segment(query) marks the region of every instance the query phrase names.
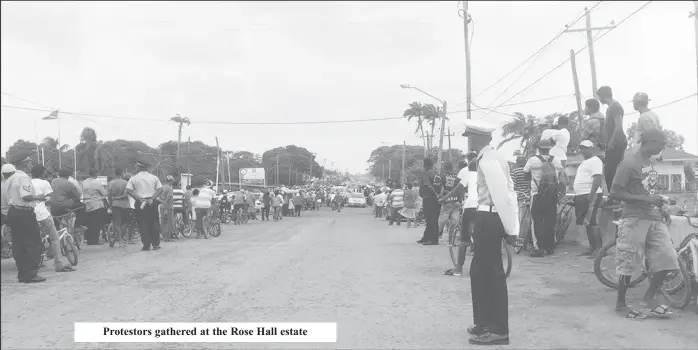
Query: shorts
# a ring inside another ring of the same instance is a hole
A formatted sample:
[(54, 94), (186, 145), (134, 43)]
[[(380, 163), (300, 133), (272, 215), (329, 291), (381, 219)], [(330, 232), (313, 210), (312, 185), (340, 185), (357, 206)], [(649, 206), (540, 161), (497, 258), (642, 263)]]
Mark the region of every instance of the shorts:
[(644, 256), (648, 258), (650, 268), (653, 273), (660, 271), (671, 270), (679, 270), (676, 251), (670, 237), (667, 226), (661, 220), (650, 220), (631, 217), (621, 219), (619, 224), (616, 251), (616, 273), (619, 275), (631, 276), (638, 266), (644, 266)]
[(588, 195), (576, 195), (573, 199), (577, 225), (582, 225), (586, 227), (593, 227), (598, 225), (599, 209), (602, 204), (602, 194), (593, 194), (592, 202), (589, 202)]
[(440, 212), (438, 220), (438, 226), (439, 232), (442, 232), (448, 223), (448, 227), (452, 227), (458, 224), (459, 218), (462, 214), (457, 210), (458, 206), (457, 203), (445, 203), (441, 205)]

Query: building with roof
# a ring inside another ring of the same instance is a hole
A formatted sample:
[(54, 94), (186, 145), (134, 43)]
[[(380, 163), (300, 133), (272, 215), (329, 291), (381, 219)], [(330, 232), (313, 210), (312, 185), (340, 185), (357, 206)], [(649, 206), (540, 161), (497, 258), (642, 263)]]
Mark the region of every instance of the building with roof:
[[(690, 165), (694, 173), (698, 172), (695, 163), (698, 162), (698, 156), (679, 150), (666, 148), (659, 162), (654, 166), (658, 174), (658, 185), (662, 193), (678, 193), (694, 189), (696, 187), (687, 188), (687, 181), (684, 169), (686, 165)], [(577, 169), (579, 165), (584, 160), (582, 154), (576, 154), (568, 156), (566, 173), (570, 181), (570, 186), (573, 184)]]

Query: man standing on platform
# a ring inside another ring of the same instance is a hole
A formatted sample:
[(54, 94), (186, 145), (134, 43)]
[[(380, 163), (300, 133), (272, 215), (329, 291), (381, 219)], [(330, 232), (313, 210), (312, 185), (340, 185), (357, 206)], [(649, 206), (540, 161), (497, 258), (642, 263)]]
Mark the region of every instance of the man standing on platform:
[(489, 126), (468, 124), (464, 136), (468, 136), (474, 150), (479, 150), (477, 165), (477, 178), (478, 200), (476, 224), (473, 233), (473, 238), (476, 243), (470, 270), (471, 290), (473, 307), (474, 325), (467, 329), (472, 336), (469, 341), (473, 344), (490, 345), (509, 344), (508, 311), (508, 290), (501, 255), (502, 237), (511, 245), (519, 234), (518, 205), (508, 163), (490, 144), (492, 138), (491, 134), (496, 128)]
[(126, 187), (128, 195), (135, 199), (135, 214), (139, 228), (143, 245), (141, 251), (150, 251), (151, 249), (156, 250), (160, 249), (160, 239), (158, 229), (158, 224), (159, 216), (157, 199), (162, 192), (162, 185), (158, 177), (148, 172), (149, 164), (142, 160), (137, 162), (138, 173), (130, 178)]

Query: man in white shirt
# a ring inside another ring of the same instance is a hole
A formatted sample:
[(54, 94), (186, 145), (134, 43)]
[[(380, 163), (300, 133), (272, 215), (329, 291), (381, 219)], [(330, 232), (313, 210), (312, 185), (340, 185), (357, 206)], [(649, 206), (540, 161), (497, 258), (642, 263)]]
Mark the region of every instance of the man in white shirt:
[(380, 190), (378, 190), (378, 194), (376, 194), (373, 198), (375, 209), (375, 218), (382, 218), (383, 210), (387, 200), (387, 195)]
[(467, 128), (463, 136), (480, 135), (483, 145), (471, 145), (472, 150), (480, 150), (477, 162), (477, 190), (478, 194), (477, 221), (473, 233), (473, 238), (477, 245), (471, 265), (470, 272), (474, 325), (467, 329), (472, 336), (468, 342), (480, 345), (509, 345), (508, 308), (508, 295), (506, 277), (501, 256), (502, 237), (510, 244), (514, 243), (519, 233), (518, 205), (508, 163), (489, 143), (492, 139), (491, 134), (495, 127), (473, 126)]
[(457, 176), (458, 182), (453, 190), (440, 199), (440, 202), (447, 198), (457, 196), (462, 198), (464, 194), (468, 194), (463, 204), (463, 211), (461, 219), (461, 233), (456, 268), (445, 270), (444, 275), (451, 276), (463, 276), (463, 267), (465, 260), (467, 248), (471, 243), (472, 234), (474, 230), (477, 213), (478, 200), (477, 185), (477, 155), (473, 152), (467, 156), (470, 162), (460, 170)]
[(590, 246), (589, 250), (579, 255), (582, 256), (588, 256), (589, 259), (594, 259), (599, 250), (602, 246), (602, 237), (598, 225), (598, 219), (599, 209), (602, 204), (603, 163), (596, 153), (593, 142), (589, 140), (585, 140), (580, 143), (579, 148), (581, 153), (585, 159), (579, 166), (576, 173), (574, 184), (574, 188), (576, 195), (574, 198), (574, 205), (576, 217), (576, 224), (585, 226)]
[(192, 217), (195, 222), (195, 225), (197, 232), (196, 238), (199, 239), (203, 235), (207, 240), (207, 236), (203, 226), (203, 219), (207, 212), (211, 207), (211, 203), (210, 192), (203, 196), (202, 195), (203, 188), (201, 189), (195, 189), (192, 191), (192, 195), (190, 199), (190, 206), (192, 210)]
[(158, 203), (155, 202), (162, 192), (162, 185), (158, 177), (148, 172), (148, 163), (142, 160), (137, 162), (138, 173), (129, 179), (126, 188), (128, 195), (135, 199), (135, 215), (138, 222), (139, 229), (143, 246), (142, 251), (150, 251), (152, 244), (152, 249), (156, 250), (160, 249), (160, 236), (158, 231), (159, 221)]
[(531, 215), (533, 224), (534, 240), (534, 250), (531, 255), (533, 257), (542, 257), (546, 255), (550, 255), (554, 253), (555, 240), (555, 231), (557, 215), (558, 191), (559, 189), (558, 184), (559, 174), (564, 169), (560, 161), (549, 154), (552, 144), (548, 139), (541, 139), (538, 144), (539, 155), (534, 156), (529, 159), (524, 167), (525, 178), (531, 180)]
[[(75, 270), (71, 266), (63, 264), (61, 260), (61, 253), (59, 237), (51, 214), (46, 206), (44, 201), (37, 201), (34, 211), (39, 226), (48, 234), (52, 253), (54, 261), (54, 268), (56, 272), (70, 272)], [(32, 175), (32, 186), (34, 187), (35, 195), (43, 195), (47, 201), (50, 201), (49, 197), (53, 190), (50, 183), (44, 179), (46, 168), (40, 164), (32, 167), (31, 171)]]
[(567, 159), (567, 150), (570, 140), (570, 134), (568, 128), (569, 124), (569, 120), (567, 116), (562, 116), (558, 118), (558, 119), (556, 128), (553, 133), (552, 138), (554, 145), (552, 149), (550, 150), (550, 154), (560, 161), (564, 167), (566, 163)]

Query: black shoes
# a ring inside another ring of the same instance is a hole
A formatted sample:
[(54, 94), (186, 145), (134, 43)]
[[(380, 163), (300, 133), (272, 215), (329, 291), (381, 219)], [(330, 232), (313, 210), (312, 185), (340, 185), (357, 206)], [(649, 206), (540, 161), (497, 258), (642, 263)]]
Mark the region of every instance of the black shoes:
[(438, 242), (432, 241), (427, 241), (422, 244), (426, 246), (431, 245), (438, 245)]
[(46, 281), (46, 278), (41, 276), (38, 276), (38, 275), (28, 279), (19, 279), (19, 282), (24, 283), (38, 283)]

